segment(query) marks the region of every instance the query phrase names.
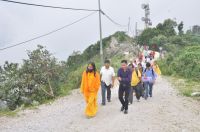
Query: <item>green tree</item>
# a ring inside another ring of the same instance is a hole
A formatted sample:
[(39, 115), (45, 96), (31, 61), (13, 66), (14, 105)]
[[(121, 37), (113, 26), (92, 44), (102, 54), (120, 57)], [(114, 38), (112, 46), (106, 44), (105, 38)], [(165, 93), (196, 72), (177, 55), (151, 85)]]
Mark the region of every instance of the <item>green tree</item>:
[(155, 28), (148, 28), (144, 30), (140, 36), (138, 36), (138, 40), (139, 44), (144, 45), (145, 44), (146, 45), (150, 45), (150, 43), (151, 39), (159, 34), (158, 30)]
[[(146, 44), (147, 45), (151, 46), (155, 44), (156, 43), (158, 43), (156, 42), (154, 42), (159, 40), (157, 39), (165, 39), (164, 36), (165, 37), (169, 38), (167, 37), (175, 36), (176, 34), (176, 33), (175, 29), (177, 25), (176, 21), (170, 19), (166, 19), (163, 23), (159, 23), (156, 27), (157, 28), (148, 28), (143, 31), (141, 35), (139, 35), (137, 39), (138, 39), (138, 42), (142, 45)], [(157, 37), (158, 35), (162, 35), (163, 36), (161, 37), (161, 36), (158, 37)], [(151, 39), (155, 38), (154, 39), (154, 40)], [(161, 42), (157, 42), (159, 43)]]
[(166, 19), (163, 23), (159, 23), (156, 27), (157, 31), (158, 29), (159, 34), (161, 34), (168, 37), (171, 36), (177, 35), (176, 34), (176, 33), (175, 29), (177, 25), (176, 21), (170, 19)]
[(22, 86), (21, 81), (19, 77), (19, 67), (17, 63), (9, 63), (7, 60), (4, 65), (0, 69), (0, 87), (0, 94), (1, 92), (0, 99), (3, 100), (4, 100), (8, 102), (9, 108), (13, 110), (14, 109), (19, 105), (20, 101), (19, 102), (21, 92), (22, 90)]
[(55, 86), (53, 89), (52, 80), (59, 76), (59, 72), (57, 72), (57, 63), (56, 59), (43, 47), (44, 46), (38, 45), (38, 49), (35, 50), (31, 52), (32, 51), (28, 51), (28, 55), (29, 59), (25, 60), (24, 59), (24, 64), (21, 69), (21, 77), (24, 78), (25, 82), (28, 85), (27, 90), (33, 93), (37, 91), (39, 95), (39, 92), (44, 92), (47, 96), (54, 97), (55, 95), (54, 93), (56, 90)]
[(183, 35), (184, 34), (183, 27), (184, 25), (182, 21), (179, 25), (178, 23), (178, 27), (179, 35)]
[[(164, 45), (168, 42), (168, 38), (166, 36), (162, 35), (158, 35), (158, 36), (153, 37), (150, 42), (151, 45), (156, 45), (157, 48), (159, 48), (159, 47)], [(154, 49), (157, 50), (159, 49)]]

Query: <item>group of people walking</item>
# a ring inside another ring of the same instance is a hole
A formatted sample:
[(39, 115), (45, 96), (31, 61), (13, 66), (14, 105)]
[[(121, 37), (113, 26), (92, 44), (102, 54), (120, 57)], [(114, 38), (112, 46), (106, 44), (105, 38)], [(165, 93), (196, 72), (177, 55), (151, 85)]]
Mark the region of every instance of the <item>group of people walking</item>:
[(148, 98), (153, 96), (153, 86), (155, 83), (157, 76), (161, 74), (161, 72), (158, 65), (157, 66), (155, 60), (153, 64), (146, 62), (145, 64), (140, 61), (138, 62), (134, 61), (132, 64), (132, 61), (129, 65), (127, 60), (122, 60), (121, 62), (121, 66), (118, 71), (116, 77), (115, 72), (114, 69), (111, 65), (110, 60), (105, 60), (104, 65), (101, 69), (99, 74), (96, 68), (95, 63), (89, 63), (86, 70), (83, 72), (81, 86), (81, 91), (83, 94), (86, 102), (86, 106), (85, 113), (87, 117), (94, 117), (96, 114), (98, 109), (97, 100), (98, 92), (101, 85), (102, 105), (104, 106), (107, 102), (111, 102), (111, 88), (115, 87), (114, 86), (114, 83), (116, 78), (119, 82), (119, 89), (118, 94), (119, 100), (121, 104), (121, 108), (120, 110), (125, 113), (123, 114), (128, 114), (128, 106), (133, 103), (133, 94), (135, 91), (135, 95), (138, 102), (139, 102), (141, 97), (143, 97), (146, 101)]

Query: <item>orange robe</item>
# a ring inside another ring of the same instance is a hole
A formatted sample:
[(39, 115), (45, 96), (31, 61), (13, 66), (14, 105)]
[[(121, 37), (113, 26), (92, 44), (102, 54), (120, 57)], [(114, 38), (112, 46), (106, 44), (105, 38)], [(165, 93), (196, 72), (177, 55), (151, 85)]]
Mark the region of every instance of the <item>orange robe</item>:
[(81, 88), (81, 92), (83, 93), (86, 103), (86, 107), (85, 112), (86, 116), (91, 117), (95, 116), (97, 112), (98, 108), (97, 101), (97, 94), (100, 87), (100, 76), (98, 72), (97, 71), (95, 76), (94, 77), (94, 72), (90, 73), (86, 73), (86, 71), (84, 71), (82, 77)]

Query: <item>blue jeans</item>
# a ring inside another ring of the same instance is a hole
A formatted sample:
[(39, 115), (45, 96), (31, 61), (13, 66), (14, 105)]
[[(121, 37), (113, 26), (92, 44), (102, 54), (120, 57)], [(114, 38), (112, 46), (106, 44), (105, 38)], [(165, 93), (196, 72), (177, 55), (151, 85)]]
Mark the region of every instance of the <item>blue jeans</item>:
[(145, 97), (146, 100), (150, 94), (150, 97), (152, 97), (153, 83), (151, 82), (144, 82), (145, 93), (144, 97)]
[(101, 82), (101, 88), (102, 100), (102, 104), (106, 104), (106, 91), (107, 93), (107, 100), (110, 101), (111, 97), (111, 85), (107, 86), (104, 82)]

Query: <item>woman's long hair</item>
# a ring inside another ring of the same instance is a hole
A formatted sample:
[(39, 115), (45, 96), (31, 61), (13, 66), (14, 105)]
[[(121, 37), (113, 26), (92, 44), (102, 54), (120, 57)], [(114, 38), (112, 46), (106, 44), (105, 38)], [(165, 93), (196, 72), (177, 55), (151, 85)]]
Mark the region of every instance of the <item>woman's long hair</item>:
[(87, 74), (89, 71), (88, 66), (91, 65), (93, 66), (94, 76), (96, 76), (96, 70), (97, 72), (96, 66), (94, 62), (90, 62), (87, 67), (86, 72)]

